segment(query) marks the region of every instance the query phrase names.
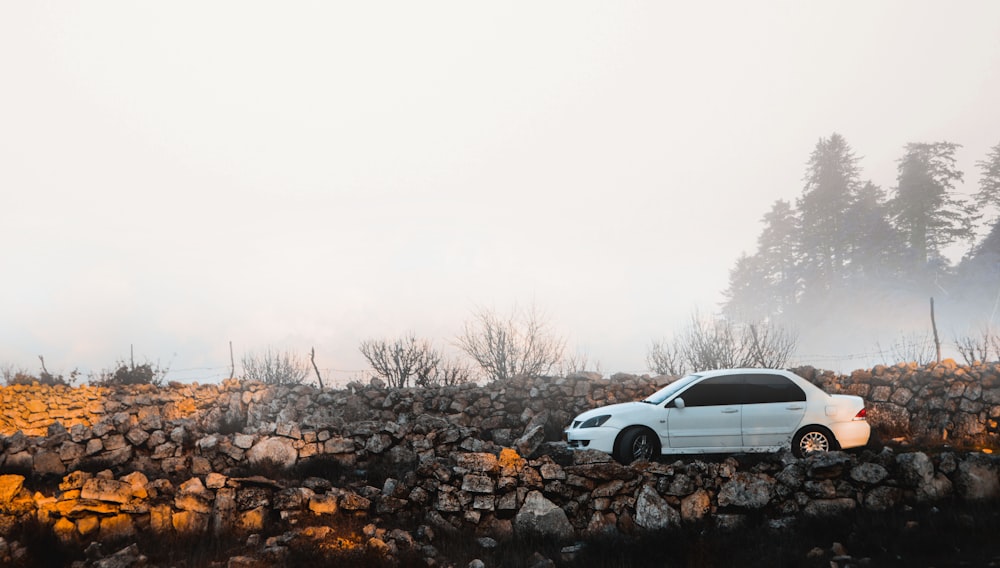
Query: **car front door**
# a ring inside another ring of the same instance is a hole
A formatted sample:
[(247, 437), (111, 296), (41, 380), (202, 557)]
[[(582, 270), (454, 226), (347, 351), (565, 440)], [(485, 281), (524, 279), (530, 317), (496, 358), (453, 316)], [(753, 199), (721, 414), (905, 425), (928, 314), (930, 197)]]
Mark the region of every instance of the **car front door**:
[(746, 399), (742, 409), (743, 446), (749, 449), (763, 447), (786, 446), (801, 422), (806, 410), (806, 394), (800, 387), (784, 376), (762, 373), (745, 375), (745, 393)]
[[(740, 393), (742, 386), (742, 378), (738, 375), (724, 375), (703, 380), (688, 388), (667, 404), (668, 412), (667, 427), (670, 448), (706, 448), (719, 449), (740, 447), (742, 443)], [(677, 398), (683, 399), (684, 407), (680, 409), (676, 403)]]

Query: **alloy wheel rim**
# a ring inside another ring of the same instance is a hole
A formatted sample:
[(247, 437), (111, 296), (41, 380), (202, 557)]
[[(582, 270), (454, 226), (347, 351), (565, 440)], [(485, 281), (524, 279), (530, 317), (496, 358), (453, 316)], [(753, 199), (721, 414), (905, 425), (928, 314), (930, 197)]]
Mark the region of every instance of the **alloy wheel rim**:
[(645, 434), (638, 436), (633, 444), (633, 456), (637, 459), (644, 458), (648, 459), (651, 455), (652, 451), (651, 445), (649, 443), (648, 436)]
[(805, 453), (820, 451), (824, 452), (829, 450), (829, 442), (825, 435), (818, 432), (810, 432), (803, 437), (800, 443), (800, 448), (804, 454)]

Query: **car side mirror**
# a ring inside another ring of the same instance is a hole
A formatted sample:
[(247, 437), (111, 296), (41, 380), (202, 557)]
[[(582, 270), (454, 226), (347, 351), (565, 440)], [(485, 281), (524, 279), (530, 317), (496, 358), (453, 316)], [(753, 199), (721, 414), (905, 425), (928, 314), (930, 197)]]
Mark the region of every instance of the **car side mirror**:
[(683, 398), (678, 397), (673, 400), (673, 406), (679, 409), (684, 409), (685, 407), (685, 403), (683, 399)]

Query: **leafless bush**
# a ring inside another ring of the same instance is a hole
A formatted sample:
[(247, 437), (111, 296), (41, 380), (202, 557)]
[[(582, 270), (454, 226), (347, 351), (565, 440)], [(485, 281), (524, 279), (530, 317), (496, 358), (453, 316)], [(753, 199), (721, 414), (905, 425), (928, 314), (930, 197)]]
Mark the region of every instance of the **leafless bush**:
[(305, 362), (289, 351), (281, 352), (268, 348), (263, 354), (247, 353), (242, 356), (241, 361), (243, 367), (245, 380), (258, 381), (267, 384), (285, 385), (302, 383), (308, 375), (309, 370)]
[(680, 375), (685, 373), (716, 369), (748, 367), (777, 368), (784, 366), (795, 350), (798, 340), (792, 332), (766, 321), (739, 323), (719, 318), (702, 318), (695, 312), (688, 327), (671, 341), (654, 341), (646, 356), (649, 369), (661, 374)]
[(742, 343), (747, 352), (748, 366), (767, 368), (779, 368), (785, 365), (794, 353), (797, 345), (797, 335), (784, 328), (766, 322), (744, 323), (741, 333)]
[(976, 362), (986, 362), (1000, 360), (1000, 335), (992, 330), (988, 327), (984, 327), (977, 336), (969, 335), (956, 338), (955, 343), (958, 351), (967, 365), (971, 365)]
[(137, 365), (131, 362), (127, 363), (123, 360), (118, 360), (112, 369), (106, 369), (88, 377), (91, 383), (98, 386), (111, 386), (145, 384), (150, 384), (161, 387), (169, 370), (160, 366), (159, 364), (145, 363)]
[(928, 334), (920, 335), (916, 333), (900, 336), (888, 349), (882, 348), (880, 344), (876, 343), (877, 348), (883, 358), (883, 363), (888, 365), (900, 362), (914, 362), (919, 365), (925, 365), (935, 360), (936, 356), (936, 348), (932, 338)]
[(591, 363), (587, 354), (578, 352), (565, 357), (558, 365), (558, 375), (567, 376), (576, 373), (590, 372), (601, 373), (601, 365), (599, 361)]
[(6, 385), (25, 384), (25, 381), (32, 380), (36, 380), (29, 372), (26, 368), (9, 363), (0, 364), (0, 376)]
[(0, 375), (3, 379), (5, 384), (10, 385), (31, 385), (36, 383), (40, 385), (57, 386), (71, 386), (80, 376), (80, 372), (75, 369), (69, 373), (69, 377), (65, 377), (64, 375), (51, 373), (47, 370), (43, 356), (38, 356), (41, 363), (41, 370), (37, 376), (33, 374), (24, 367), (7, 363), (0, 367)]
[(648, 369), (660, 375), (682, 376), (687, 372), (682, 353), (680, 347), (676, 341), (672, 342), (665, 340), (653, 340), (647, 355), (647, 361)]
[(518, 376), (546, 376), (562, 359), (565, 343), (563, 338), (553, 335), (548, 329), (548, 325), (535, 306), (523, 310), (514, 308), (509, 316), (503, 317), (489, 309), (478, 309), (473, 315), (473, 319), (465, 324), (463, 333), (456, 340), (457, 345), (477, 363), (491, 380), (506, 380)]
[(360, 351), (378, 375), (385, 379), (390, 387), (398, 388), (408, 386), (412, 376), (417, 386), (426, 386), (435, 378), (434, 373), (441, 361), (441, 357), (432, 347), (429, 341), (417, 339), (412, 334), (391, 341), (383, 339), (372, 339), (361, 342)]
[(457, 360), (446, 360), (442, 359), (435, 368), (425, 384), (418, 384), (418, 386), (452, 386), (471, 382), (474, 378), (474, 371), (471, 366), (464, 362)]

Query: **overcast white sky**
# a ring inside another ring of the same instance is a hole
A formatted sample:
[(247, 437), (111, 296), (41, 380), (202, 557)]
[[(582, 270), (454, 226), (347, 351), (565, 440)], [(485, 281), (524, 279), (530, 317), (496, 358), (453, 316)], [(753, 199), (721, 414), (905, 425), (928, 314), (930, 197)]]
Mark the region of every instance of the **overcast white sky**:
[(818, 138), (841, 132), (860, 157), (865, 176), (889, 190), (906, 142), (947, 140), (964, 145), (958, 156), (967, 194), (976, 191), (978, 161), (1000, 140), (1000, 3), (996, 2), (571, 2), (4, 2), (0, 9), (0, 362), (37, 370), (40, 353), (52, 372), (107, 369), (134, 344), (137, 358), (171, 366), (170, 378), (204, 381), (228, 375), (230, 340), (238, 354), (271, 346), (306, 353), (315, 346), (319, 366), (342, 378), (367, 367), (357, 348), (360, 340), (412, 331), (446, 349), (476, 305), (499, 309), (534, 302), (576, 350), (606, 371), (644, 372), (648, 343), (684, 325), (692, 310), (717, 310), (732, 264), (742, 251), (753, 252), (761, 218), (775, 199), (798, 197), (808, 157)]

